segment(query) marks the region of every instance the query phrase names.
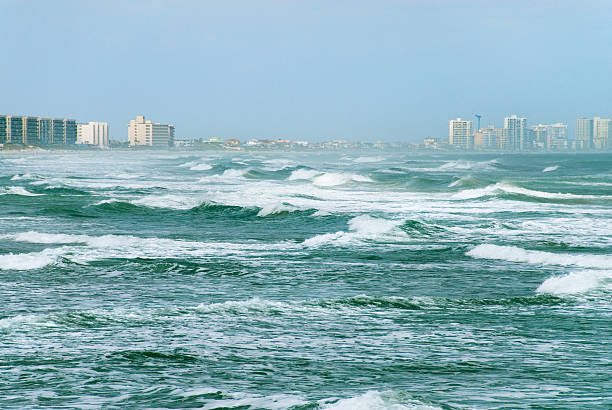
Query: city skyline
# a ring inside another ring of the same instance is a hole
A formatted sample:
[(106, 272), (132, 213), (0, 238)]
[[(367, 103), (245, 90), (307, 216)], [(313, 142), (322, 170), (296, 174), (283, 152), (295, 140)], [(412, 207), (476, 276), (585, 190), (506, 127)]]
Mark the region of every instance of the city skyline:
[(163, 123), (174, 123), (184, 136), (259, 137), (374, 139), (415, 142), (427, 136), (441, 137), (446, 134), (446, 120), (460, 116), (471, 120), (474, 113), (483, 114), (483, 124), (513, 112), (546, 123), (567, 122), (573, 135), (573, 117), (610, 117), (608, 70), (612, 57), (597, 50), (606, 49), (612, 30), (608, 22), (612, 12), (612, 4), (603, 1), (530, 3), (519, 1), (506, 4), (480, 1), (455, 2), (440, 0), (372, 3), (356, 2), (348, 8), (332, 2), (237, 2), (230, 4), (189, 1), (124, 2), (110, 1), (102, 3), (62, 1), (52, 3), (0, 0), (0, 11), (4, 17), (0, 35), (7, 40), (5, 53), (21, 63), (2, 65), (0, 75), (7, 80), (0, 103), (0, 113), (46, 113), (48, 117), (104, 118), (113, 132), (112, 138), (126, 140), (122, 131), (131, 118), (143, 112)]

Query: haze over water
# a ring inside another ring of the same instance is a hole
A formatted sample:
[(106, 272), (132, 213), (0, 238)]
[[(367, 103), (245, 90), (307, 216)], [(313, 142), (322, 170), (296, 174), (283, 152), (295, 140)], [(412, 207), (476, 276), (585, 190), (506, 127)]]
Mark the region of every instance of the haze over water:
[(612, 377), (610, 370), (612, 330), (612, 171), (610, 155), (460, 155), (378, 151), (288, 152), (39, 151), (0, 153), (0, 408), (44, 407), (306, 409), (395, 408), (610, 408)]

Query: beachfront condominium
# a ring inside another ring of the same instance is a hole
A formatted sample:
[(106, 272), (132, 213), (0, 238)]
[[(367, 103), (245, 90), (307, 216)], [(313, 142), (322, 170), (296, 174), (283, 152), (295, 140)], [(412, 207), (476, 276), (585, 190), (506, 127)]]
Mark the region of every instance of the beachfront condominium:
[(104, 122), (90, 122), (77, 124), (77, 144), (85, 144), (93, 146), (106, 147), (109, 145), (108, 134), (108, 123)]
[(612, 135), (612, 120), (598, 117), (593, 118), (593, 145), (595, 149), (607, 149), (611, 147)]
[(0, 115), (0, 144), (35, 145), (70, 145), (76, 143), (76, 121), (68, 119), (55, 119), (25, 116)]
[(459, 148), (464, 149), (471, 149), (473, 146), (473, 128), (472, 121), (462, 120), (460, 117), (455, 120), (449, 120), (449, 145)]
[(576, 149), (582, 150), (591, 149), (593, 146), (593, 128), (594, 120), (591, 118), (577, 118), (575, 126), (575, 137)]
[(172, 146), (174, 141), (174, 126), (164, 124), (154, 123), (150, 120), (145, 120), (145, 116), (137, 116), (135, 120), (131, 120), (128, 126), (128, 140), (130, 146), (140, 146), (163, 147)]
[(528, 138), (527, 127), (527, 118), (518, 117), (517, 115), (512, 115), (512, 116), (504, 118), (504, 128), (507, 129), (507, 138), (502, 147), (500, 146), (501, 149), (514, 150), (520, 150), (532, 148)]

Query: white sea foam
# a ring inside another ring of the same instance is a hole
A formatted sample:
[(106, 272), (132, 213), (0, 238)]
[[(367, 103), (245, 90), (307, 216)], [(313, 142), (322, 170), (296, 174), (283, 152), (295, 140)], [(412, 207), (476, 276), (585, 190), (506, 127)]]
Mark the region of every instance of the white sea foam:
[(4, 235), (0, 238), (24, 242), (48, 244), (60, 244), (64, 246), (27, 254), (14, 254), (0, 255), (0, 269), (14, 269), (19, 270), (36, 269), (56, 262), (61, 257), (76, 263), (86, 263), (96, 260), (111, 258), (135, 258), (196, 257), (242, 257), (247, 254), (256, 256), (276, 251), (296, 250), (299, 246), (290, 242), (282, 242), (269, 244), (256, 242), (242, 243), (216, 242), (201, 242), (151, 237), (149, 238), (126, 235), (108, 235), (98, 236), (42, 233), (30, 231), (20, 233)]
[(200, 163), (202, 164), (197, 164), (190, 167), (189, 169), (193, 171), (204, 171), (212, 169), (212, 166), (206, 163)]
[(55, 263), (62, 252), (56, 249), (46, 249), (40, 252), (16, 254), (8, 254), (0, 255), (0, 270), (24, 270), (39, 269), (48, 265)]
[(324, 174), (317, 176), (313, 178), (313, 184), (319, 186), (327, 187), (332, 186), (342, 185), (352, 181), (357, 182), (374, 182), (371, 178), (357, 174), (341, 173), (324, 173)]
[(407, 239), (406, 233), (397, 228), (404, 221), (398, 220), (391, 220), (380, 218), (376, 218), (366, 215), (362, 215), (352, 219), (348, 222), (349, 228), (349, 232), (341, 231), (340, 232), (317, 235), (304, 241), (302, 245), (306, 247), (316, 247), (324, 245), (344, 246), (358, 243), (364, 241), (388, 240)]
[(459, 200), (473, 199), (497, 195), (503, 193), (521, 194), (522, 195), (540, 198), (551, 199), (588, 199), (597, 198), (596, 196), (588, 195), (579, 195), (567, 193), (554, 193), (532, 190), (507, 183), (501, 182), (482, 188), (470, 189), (461, 191), (454, 194), (451, 198)]
[(246, 173), (250, 171), (250, 168), (240, 169), (232, 169), (234, 168), (225, 170), (222, 174), (208, 176), (201, 178), (198, 182), (202, 183), (215, 182), (231, 183), (242, 182)]
[(549, 172), (557, 170), (560, 167), (557, 165), (553, 166), (550, 166), (543, 169), (542, 172)]
[(10, 195), (31, 196), (40, 196), (44, 194), (38, 194), (27, 191), (26, 189), (20, 186), (11, 186), (9, 187), (5, 187), (0, 191), (0, 195)]
[(370, 156), (371, 157), (366, 156), (364, 157), (359, 157), (354, 159), (353, 161), (357, 163), (374, 163), (383, 161), (386, 159), (383, 157), (378, 156), (374, 157)]
[(479, 170), (491, 168), (491, 165), (495, 165), (499, 162), (495, 159), (492, 160), (476, 162), (468, 161), (463, 160), (449, 161), (439, 166), (437, 170), (447, 171), (445, 170), (470, 170), (475, 169)]
[(547, 279), (537, 288), (536, 292), (545, 294), (562, 295), (575, 294), (587, 292), (596, 289), (604, 287), (610, 289), (612, 282), (612, 271), (582, 271), (578, 272), (574, 272), (564, 275), (551, 277)]
[(430, 410), (438, 409), (440, 408), (425, 404), (415, 399), (400, 398), (394, 393), (390, 391), (378, 392), (380, 391), (369, 391), (359, 396), (339, 400), (334, 403), (324, 403), (330, 399), (320, 401), (320, 408), (328, 410), (417, 410), (415, 409)]
[(535, 264), (565, 266), (576, 266), (585, 268), (608, 269), (612, 269), (612, 256), (602, 255), (573, 254), (561, 253), (554, 253), (532, 250), (527, 250), (513, 246), (502, 246), (490, 244), (482, 244), (467, 252), (466, 255), (476, 258), (498, 260), (503, 260), (513, 262), (521, 262)]
[(279, 203), (273, 203), (264, 205), (258, 213), (257, 216), (264, 217), (285, 212), (292, 212), (299, 209), (295, 207), (287, 204)]
[(185, 210), (193, 208), (201, 203), (201, 199), (186, 196), (171, 194), (158, 196), (154, 195), (147, 196), (134, 200), (130, 203), (137, 205), (142, 205), (155, 208), (164, 208), (181, 210)]
[(214, 400), (200, 408), (207, 410), (226, 408), (228, 409), (233, 408), (282, 410), (309, 404), (304, 399), (299, 396), (284, 394), (276, 394), (267, 396), (263, 396), (237, 392), (228, 394), (229, 398)]
[(14, 181), (23, 180), (31, 180), (36, 178), (37, 177), (32, 174), (28, 173), (23, 173), (25, 174), (16, 174), (11, 177), (10, 180)]
[(298, 169), (293, 171), (292, 171), (291, 175), (288, 178), (288, 180), (310, 180), (317, 176), (321, 174), (321, 172), (316, 170), (308, 169)]
[(474, 180), (474, 179), (471, 175), (467, 175), (467, 176), (462, 177), (452, 182), (448, 185), (448, 187), (452, 187), (459, 186), (463, 185), (469, 182)]

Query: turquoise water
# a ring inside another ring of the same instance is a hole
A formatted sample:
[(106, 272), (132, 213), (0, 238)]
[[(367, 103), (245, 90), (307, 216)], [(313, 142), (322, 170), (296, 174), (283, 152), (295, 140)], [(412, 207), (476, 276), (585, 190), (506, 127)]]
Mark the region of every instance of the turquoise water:
[(299, 409), (508, 408), (611, 408), (612, 400), (612, 155), (441, 155), (375, 151), (369, 152), (291, 153), (120, 151), (48, 152), (0, 153), (0, 408), (45, 407)]

